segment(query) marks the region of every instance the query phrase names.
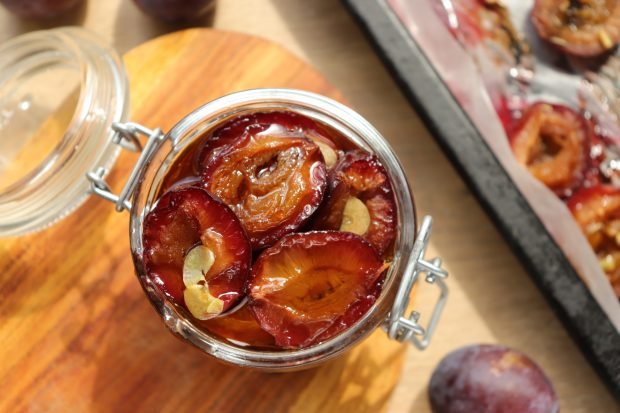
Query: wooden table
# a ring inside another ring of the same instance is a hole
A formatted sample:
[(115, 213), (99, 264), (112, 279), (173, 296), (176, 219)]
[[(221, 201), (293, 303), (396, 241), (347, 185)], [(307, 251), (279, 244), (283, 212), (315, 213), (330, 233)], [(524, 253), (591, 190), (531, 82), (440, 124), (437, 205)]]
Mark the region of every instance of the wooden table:
[[(430, 412), (425, 389), (433, 368), (446, 353), (462, 345), (480, 342), (505, 344), (524, 351), (536, 360), (550, 376), (560, 397), (562, 412), (616, 412), (620, 409), (562, 327), (519, 263), (403, 97), (353, 20), (337, 0), (220, 0), (214, 14), (204, 23), (220, 29), (234, 30), (264, 37), (281, 44), (319, 69), (343, 94), (348, 102), (375, 125), (390, 141), (401, 158), (413, 187), (419, 213), (434, 215), (435, 224), (430, 253), (441, 254), (450, 273), (451, 297), (433, 344), (426, 352), (408, 351), (399, 386), (393, 392), (385, 407), (390, 412)], [(0, 42), (25, 31), (61, 24), (75, 24), (91, 29), (110, 41), (122, 53), (149, 39), (177, 28), (158, 23), (141, 14), (130, 0), (90, 1), (83, 10), (58, 22), (41, 25), (21, 22), (0, 8)], [(434, 290), (420, 292), (419, 302), (422, 306), (432, 301)]]

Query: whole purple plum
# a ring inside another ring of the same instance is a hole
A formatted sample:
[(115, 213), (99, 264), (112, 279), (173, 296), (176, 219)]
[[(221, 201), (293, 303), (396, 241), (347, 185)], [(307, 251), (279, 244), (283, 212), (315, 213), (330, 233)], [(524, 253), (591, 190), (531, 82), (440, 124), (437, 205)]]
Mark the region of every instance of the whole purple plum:
[(502, 346), (492, 345), (473, 345), (456, 350), (445, 357), (439, 364), (432, 375), (429, 387), (429, 395), (433, 412), (438, 413), (559, 413), (559, 404), (552, 385), (541, 369), (530, 358), (519, 352)]
[(199, 19), (207, 14), (214, 5), (215, 0), (133, 0), (139, 8), (149, 15), (169, 22), (192, 21)]
[(83, 2), (83, 0), (0, 0), (0, 3), (10, 11), (15, 14), (23, 18), (38, 19), (43, 19), (56, 17), (75, 8), (79, 4)]

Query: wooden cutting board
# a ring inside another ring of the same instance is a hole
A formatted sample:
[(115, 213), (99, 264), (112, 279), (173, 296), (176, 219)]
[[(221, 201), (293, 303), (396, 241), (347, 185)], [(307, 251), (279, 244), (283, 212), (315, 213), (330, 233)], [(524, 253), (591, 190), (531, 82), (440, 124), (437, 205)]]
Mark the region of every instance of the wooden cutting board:
[[(271, 374), (223, 365), (172, 336), (144, 296), (133, 270), (128, 241), (128, 213), (116, 214), (112, 204), (93, 197), (68, 218), (45, 231), (25, 237), (0, 240), (0, 412), (92, 411), (97, 412), (175, 411), (244, 412), (378, 412), (383, 411), (400, 375), (405, 347), (388, 340), (382, 331), (378, 331), (346, 356), (315, 369), (295, 373)], [(168, 129), (197, 106), (230, 92), (257, 87), (284, 87), (304, 89), (341, 99), (339, 92), (310, 66), (275, 44), (241, 34), (194, 28), (152, 40), (127, 53), (125, 60), (131, 84), (131, 119), (147, 126)], [(136, 155), (123, 153), (108, 179), (117, 192), (127, 177)]]

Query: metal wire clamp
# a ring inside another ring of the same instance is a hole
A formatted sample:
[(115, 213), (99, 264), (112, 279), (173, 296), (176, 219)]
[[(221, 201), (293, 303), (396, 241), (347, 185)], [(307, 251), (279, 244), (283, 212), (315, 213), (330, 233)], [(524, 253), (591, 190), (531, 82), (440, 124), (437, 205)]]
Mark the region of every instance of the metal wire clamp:
[[(389, 316), (388, 315), (387, 332), (389, 337), (400, 342), (409, 341), (419, 349), (424, 350), (429, 344), (440, 318), (448, 296), (448, 288), (444, 280), (448, 276), (448, 272), (441, 267), (441, 259), (437, 257), (427, 262), (424, 257), (430, 236), (433, 219), (429, 216), (425, 216), (413, 247), (411, 256), (402, 279)], [(425, 274), (425, 281), (438, 287), (440, 291), (439, 297), (426, 327), (422, 327), (419, 323), (420, 315), (417, 311), (412, 311), (408, 317), (404, 317), (410, 301), (410, 293), (421, 274)]]
[[(91, 184), (91, 189), (93, 193), (107, 200), (115, 203), (117, 212), (121, 212), (124, 210), (130, 210), (132, 205), (129, 199), (135, 190), (140, 172), (149, 161), (155, 151), (166, 137), (160, 128), (152, 130), (136, 123), (129, 122), (127, 123), (114, 123), (111, 128), (115, 131), (112, 142), (127, 150), (135, 152), (141, 152), (139, 159), (134, 166), (128, 179), (119, 195), (114, 194), (104, 178), (108, 171), (102, 167), (88, 173), (87, 178)], [(139, 138), (140, 135), (147, 136), (146, 143), (143, 148)]]

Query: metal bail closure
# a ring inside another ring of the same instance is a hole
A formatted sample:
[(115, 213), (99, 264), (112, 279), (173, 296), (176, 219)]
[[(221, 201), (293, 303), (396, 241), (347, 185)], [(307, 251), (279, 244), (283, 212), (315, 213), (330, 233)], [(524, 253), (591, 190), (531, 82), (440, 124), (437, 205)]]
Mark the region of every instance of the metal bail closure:
[[(115, 203), (117, 212), (131, 209), (131, 203), (129, 199), (135, 190), (140, 172), (150, 159), (165, 137), (164, 133), (159, 128), (152, 130), (136, 123), (129, 122), (127, 123), (113, 123), (112, 128), (115, 132), (112, 142), (127, 150), (134, 152), (142, 152), (121, 192), (119, 195), (112, 193), (110, 187), (107, 183), (104, 178), (108, 171), (101, 167), (87, 174), (87, 178), (91, 184), (91, 189), (93, 193), (107, 200)], [(143, 148), (138, 135), (142, 135), (147, 137), (146, 143)]]
[[(425, 216), (414, 244), (411, 256), (406, 268), (387, 322), (387, 332), (389, 337), (400, 342), (409, 341), (419, 349), (424, 350), (429, 344), (439, 320), (448, 296), (448, 288), (444, 280), (448, 276), (448, 272), (441, 267), (441, 259), (437, 257), (427, 262), (424, 257), (430, 236), (433, 219), (429, 216)], [(430, 284), (435, 284), (440, 289), (440, 294), (427, 326), (423, 327), (419, 324), (420, 314), (416, 311), (412, 311), (408, 318), (404, 316), (409, 304), (411, 291), (421, 274), (425, 274), (425, 281)]]

